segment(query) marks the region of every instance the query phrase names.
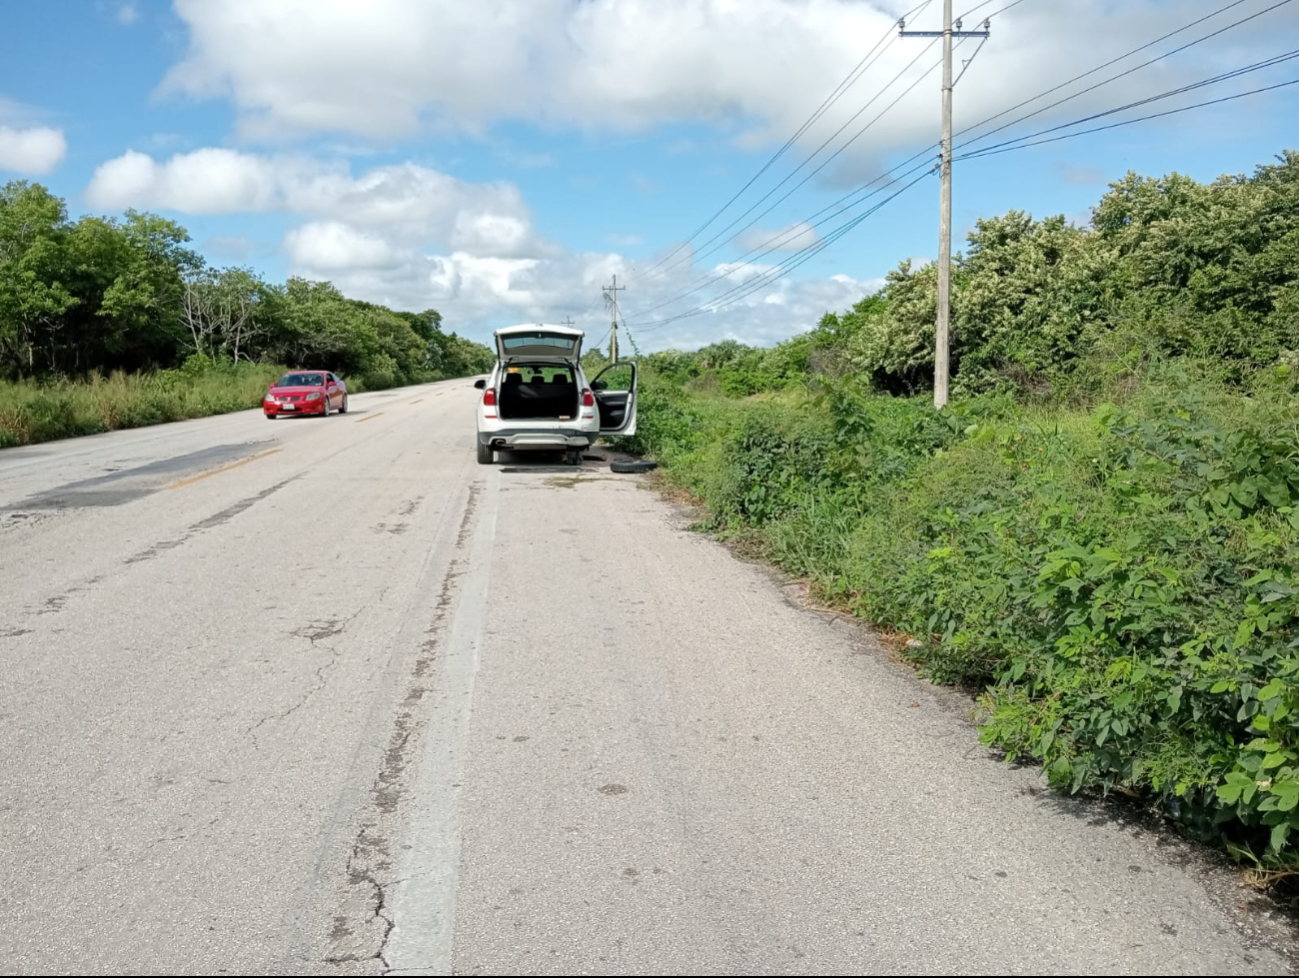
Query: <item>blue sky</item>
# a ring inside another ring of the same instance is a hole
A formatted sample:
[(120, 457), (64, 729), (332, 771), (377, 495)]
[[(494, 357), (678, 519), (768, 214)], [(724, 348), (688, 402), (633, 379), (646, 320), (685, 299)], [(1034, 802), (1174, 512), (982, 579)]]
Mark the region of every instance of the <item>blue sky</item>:
[[(249, 264), (276, 280), (291, 274), (330, 279), (351, 295), (406, 308), (439, 307), (451, 328), (481, 338), (497, 325), (572, 317), (599, 334), (604, 314), (599, 285), (616, 272), (630, 287), (621, 300), (645, 347), (692, 346), (726, 336), (767, 344), (812, 326), (823, 312), (850, 306), (902, 258), (930, 259), (937, 251), (937, 181), (928, 178), (787, 276), (762, 287), (756, 276), (795, 252), (778, 251), (759, 265), (726, 265), (787, 229), (795, 246), (815, 243), (839, 222), (803, 233), (797, 223), (937, 139), (939, 92), (936, 50), (896, 37), (892, 24), (914, 0), (439, 0), (9, 0), (0, 69), (0, 179), (37, 179), (68, 200), (71, 213), (151, 209), (181, 221), (212, 264)], [(1157, 175), (1176, 169), (1203, 179), (1247, 170), (1298, 144), (1299, 86), (1207, 109), (957, 166), (954, 223), (961, 237), (977, 219), (1015, 208), (1082, 219), (1111, 181), (1130, 169)], [(993, 34), (957, 88), (957, 126), (971, 125), (1226, 5), (1229, 0), (1025, 0), (993, 19)], [(1005, 118), (1006, 122), (1237, 21), (1255, 19), (1008, 129), (1004, 137), (1026, 134), (1299, 49), (1299, 1), (1243, 0), (1196, 27)], [(878, 41), (878, 60), (751, 190), (687, 250), (654, 271), (655, 260), (692, 232), (752, 176)], [(761, 211), (876, 115), (875, 123), (835, 161), (739, 239), (723, 233), (709, 255), (697, 250), (809, 156), (813, 159)], [(1297, 60), (1105, 120), (1112, 121), (1299, 78)], [(912, 27), (936, 28), (940, 1), (915, 17)], [(747, 281), (736, 302), (708, 304), (707, 299)], [(864, 112), (818, 157), (813, 152), (857, 112)], [(681, 298), (692, 285), (716, 277), (719, 283)], [(651, 329), (665, 318), (702, 309), (707, 311)]]

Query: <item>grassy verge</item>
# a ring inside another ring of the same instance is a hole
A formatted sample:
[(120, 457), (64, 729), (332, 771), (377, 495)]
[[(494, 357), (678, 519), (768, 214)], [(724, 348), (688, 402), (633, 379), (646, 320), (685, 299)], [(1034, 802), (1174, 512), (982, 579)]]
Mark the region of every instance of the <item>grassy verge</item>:
[(0, 448), (183, 420), (258, 407), (269, 384), (283, 372), (281, 367), (249, 364), (236, 367), (166, 370), (143, 374), (119, 374), (82, 380), (0, 382)]
[(1091, 407), (1033, 406), (997, 399), (971, 401), (938, 414), (924, 400), (871, 396), (846, 382), (735, 399), (648, 380), (642, 394), (640, 435), (630, 447), (659, 457), (668, 479), (703, 500), (718, 532), (748, 536), (775, 563), (810, 580), (822, 597), (876, 623), (920, 640), (909, 654), (935, 680), (978, 688), (984, 740), (1013, 758), (1037, 761), (1061, 791), (1118, 790), (1149, 798), (1201, 839), (1219, 844), (1273, 873), (1299, 865), (1299, 454), (1294, 378), (1285, 367), (1259, 373), (1249, 389), (1230, 390), (1175, 364), (1153, 372), (1120, 403)]

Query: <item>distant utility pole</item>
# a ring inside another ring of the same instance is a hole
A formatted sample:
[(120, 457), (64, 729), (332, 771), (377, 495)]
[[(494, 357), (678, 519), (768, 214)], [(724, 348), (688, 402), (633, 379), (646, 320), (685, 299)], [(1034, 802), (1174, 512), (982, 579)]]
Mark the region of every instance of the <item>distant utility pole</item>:
[(563, 324), (570, 328), (574, 328), (575, 324), (570, 315), (565, 319)]
[(617, 275), (613, 274), (613, 284), (604, 288), (605, 295), (612, 300), (611, 360), (615, 364), (618, 359), (617, 347), (618, 343), (618, 292), (625, 291), (627, 287), (618, 287), (617, 282)]
[(948, 404), (950, 369), (950, 291), (951, 277), (953, 114), (953, 51), (955, 38), (989, 38), (991, 22), (986, 22), (982, 31), (963, 31), (961, 22), (953, 23), (953, 0), (944, 0), (944, 29), (940, 31), (908, 31), (904, 20), (900, 24), (902, 37), (942, 38), (944, 51), (944, 73), (942, 107), (942, 125), (940, 235), (934, 404), (939, 410)]

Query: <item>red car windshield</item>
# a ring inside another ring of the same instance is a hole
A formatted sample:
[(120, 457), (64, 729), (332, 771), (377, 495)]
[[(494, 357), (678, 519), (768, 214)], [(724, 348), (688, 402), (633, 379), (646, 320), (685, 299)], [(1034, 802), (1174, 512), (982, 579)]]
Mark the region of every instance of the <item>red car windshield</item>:
[(324, 381), (323, 375), (315, 373), (295, 373), (286, 375), (276, 382), (276, 387), (299, 387), (324, 386)]

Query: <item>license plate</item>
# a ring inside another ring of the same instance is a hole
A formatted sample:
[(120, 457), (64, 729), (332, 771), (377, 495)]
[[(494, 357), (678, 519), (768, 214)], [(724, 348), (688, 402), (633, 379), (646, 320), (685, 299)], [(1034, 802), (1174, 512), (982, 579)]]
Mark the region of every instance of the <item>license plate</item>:
[(285, 403), (280, 405), (280, 410), (295, 410), (296, 406), (293, 404)]

